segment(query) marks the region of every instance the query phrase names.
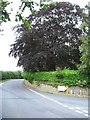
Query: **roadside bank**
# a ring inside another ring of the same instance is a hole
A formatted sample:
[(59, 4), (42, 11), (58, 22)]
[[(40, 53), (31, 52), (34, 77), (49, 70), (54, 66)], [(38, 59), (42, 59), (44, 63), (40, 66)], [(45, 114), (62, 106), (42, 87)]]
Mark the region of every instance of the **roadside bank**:
[(85, 88), (79, 87), (78, 86), (74, 87), (73, 86), (68, 88), (68, 89), (67, 93), (66, 91), (64, 92), (59, 92), (58, 89), (52, 86), (47, 84), (48, 83), (39, 83), (35, 81), (31, 84), (31, 82), (30, 84), (27, 80), (23, 80), (25, 81), (23, 82), (25, 86), (31, 89), (38, 91), (45, 92), (53, 94), (64, 95), (72, 96), (81, 97), (90, 97), (90, 88), (89, 90), (86, 86)]

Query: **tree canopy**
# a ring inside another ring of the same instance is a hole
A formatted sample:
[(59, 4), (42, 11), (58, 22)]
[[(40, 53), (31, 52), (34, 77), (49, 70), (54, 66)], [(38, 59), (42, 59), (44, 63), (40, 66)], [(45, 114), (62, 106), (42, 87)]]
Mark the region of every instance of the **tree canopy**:
[[(30, 13), (31, 15), (31, 13), (34, 14), (36, 13), (36, 9), (34, 8), (41, 8), (45, 7), (45, 2), (49, 3), (53, 1), (51, 0), (40, 0), (38, 3), (32, 0), (21, 0), (19, 1), (18, 10), (16, 12), (15, 16), (14, 14), (15, 20), (16, 22), (20, 22), (19, 21), (23, 23), (24, 23), (25, 26), (29, 28), (31, 28), (31, 26), (29, 22), (27, 20), (23, 14), (25, 11), (26, 13), (26, 9), (28, 9)], [(14, 2), (13, 0), (11, 1), (13, 2), (9, 2), (9, 0), (0, 0), (0, 27), (2, 23), (5, 22), (12, 21), (11, 16), (13, 15), (13, 11), (15, 9), (11, 7)], [(9, 8), (9, 12), (7, 8), (7, 6)], [(0, 29), (0, 32), (4, 30)]]
[(10, 55), (14, 56), (15, 57), (19, 57), (18, 64), (18, 66), (22, 66), (26, 71), (34, 71), (51, 70), (55, 70), (57, 66), (58, 67), (62, 68), (68, 67), (72, 69), (77, 69), (77, 64), (80, 63), (80, 54), (79, 50), (80, 42), (79, 37), (82, 32), (79, 27), (80, 20), (81, 22), (82, 20), (82, 10), (79, 5), (72, 4), (68, 2), (58, 2), (60, 3), (55, 3), (48, 5), (45, 4), (44, 7), (34, 14), (31, 14), (27, 19), (27, 21), (29, 21), (31, 25), (31, 29), (27, 29), (29, 28), (23, 24), (20, 27), (19, 25), (17, 30), (19, 34), (16, 39), (15, 43), (11, 45)]
[(90, 78), (90, 4), (88, 4), (85, 8), (83, 14), (82, 31), (83, 30), (81, 38), (81, 43), (82, 43), (80, 47), (81, 56), (80, 61), (81, 59), (81, 64), (79, 65), (79, 69), (81, 72), (82, 73), (83, 73), (89, 76)]
[[(25, 21), (22, 21), (25, 19), (23, 15), (23, 11), (24, 13), (27, 7), (31, 13), (34, 14), (36, 11), (35, 7), (37, 6), (38, 7), (39, 5), (39, 8), (42, 8), (46, 6), (44, 5), (46, 1), (48, 4), (48, 2), (52, 2), (52, 0), (40, 0), (40, 2), (38, 2), (38, 3), (32, 0), (21, 0), (19, 1), (20, 3), (18, 6), (18, 11), (16, 11), (15, 17), (15, 21), (21, 21), (25, 23)], [(14, 9), (15, 8), (11, 8), (12, 3), (13, 4), (13, 0), (12, 1), (12, 2), (9, 2), (9, 0), (0, 0), (0, 26), (2, 22), (12, 21), (11, 20), (11, 16), (10, 15)], [(10, 11), (9, 9), (9, 13), (7, 8), (8, 6), (10, 10), (11, 9)]]

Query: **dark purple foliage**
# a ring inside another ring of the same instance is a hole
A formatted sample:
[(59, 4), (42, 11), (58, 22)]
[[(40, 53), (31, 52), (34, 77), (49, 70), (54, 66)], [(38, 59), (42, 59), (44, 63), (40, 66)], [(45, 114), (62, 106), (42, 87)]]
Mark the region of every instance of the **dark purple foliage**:
[(72, 69), (77, 69), (77, 65), (80, 61), (80, 56), (79, 49), (80, 43), (79, 38), (82, 31), (79, 29), (78, 25), (81, 20), (82, 22), (82, 16), (81, 18), (82, 10), (78, 5), (72, 5), (71, 3), (65, 2), (59, 2), (61, 3), (56, 3), (56, 5), (51, 5), (46, 9), (41, 9), (37, 14), (31, 15), (27, 18), (30, 23), (31, 23), (32, 27), (31, 29), (26, 28), (25, 25), (23, 25), (19, 26), (17, 30), (20, 34), (18, 38), (17, 36), (16, 42), (11, 46), (10, 56), (11, 55), (15, 57), (19, 56), (18, 65), (19, 66), (23, 66), (24, 70), (29, 71), (37, 71), (50, 70), (54, 70), (57, 68), (55, 67), (60, 67), (62, 69), (66, 67), (68, 67)]

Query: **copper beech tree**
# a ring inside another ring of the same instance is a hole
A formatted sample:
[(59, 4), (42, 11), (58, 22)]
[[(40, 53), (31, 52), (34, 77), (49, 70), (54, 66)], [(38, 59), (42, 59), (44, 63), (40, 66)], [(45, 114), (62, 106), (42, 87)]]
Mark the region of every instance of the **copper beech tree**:
[[(17, 27), (17, 32), (19, 33), (14, 44), (11, 45), (10, 55), (16, 58), (17, 57), (19, 57), (18, 64), (18, 66), (22, 66), (23, 67), (25, 71), (45, 71), (54, 70), (57, 68), (55, 67), (60, 67), (62, 69), (66, 68), (77, 69), (77, 64), (81, 63), (80, 62), (80, 54), (79, 49), (80, 43), (79, 36), (80, 36), (82, 32), (80, 28), (79, 27), (80, 23), (82, 20), (82, 10), (79, 5), (72, 4), (68, 2), (60, 2), (58, 3), (54, 3), (47, 5), (45, 4), (43, 8), (38, 11), (34, 14), (32, 14), (27, 18), (27, 26), (23, 24), (22, 25)], [(30, 28), (27, 27), (29, 22), (31, 26)]]

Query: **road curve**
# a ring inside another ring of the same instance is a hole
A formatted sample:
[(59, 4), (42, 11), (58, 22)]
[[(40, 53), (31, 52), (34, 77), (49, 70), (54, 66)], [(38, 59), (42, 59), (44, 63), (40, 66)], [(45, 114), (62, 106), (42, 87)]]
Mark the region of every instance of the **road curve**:
[(88, 98), (82, 98), (66, 96), (50, 94), (48, 93), (34, 91), (30, 89), (27, 89), (23, 84), (23, 80), (10, 80), (6, 82), (5, 82), (1, 85), (0, 86), (0, 119), (1, 117), (4, 118), (88, 118)]

